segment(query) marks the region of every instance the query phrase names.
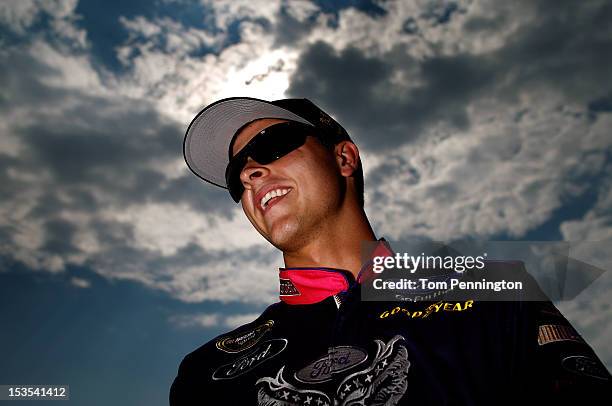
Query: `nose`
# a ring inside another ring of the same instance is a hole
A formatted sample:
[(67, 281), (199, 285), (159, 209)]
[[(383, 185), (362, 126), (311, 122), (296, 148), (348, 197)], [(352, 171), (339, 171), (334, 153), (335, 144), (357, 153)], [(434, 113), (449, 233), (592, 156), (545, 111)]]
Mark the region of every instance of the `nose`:
[(249, 157), (246, 164), (241, 173), (240, 176), (241, 181), (245, 186), (250, 185), (259, 178), (262, 178), (269, 175), (270, 171), (266, 166), (258, 163)]

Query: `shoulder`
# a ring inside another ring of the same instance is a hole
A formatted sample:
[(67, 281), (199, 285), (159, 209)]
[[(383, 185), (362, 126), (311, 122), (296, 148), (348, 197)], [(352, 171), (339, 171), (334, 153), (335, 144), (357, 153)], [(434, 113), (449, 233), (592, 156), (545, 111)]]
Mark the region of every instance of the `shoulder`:
[(196, 392), (207, 386), (216, 368), (228, 362), (236, 353), (244, 351), (256, 344), (274, 327), (274, 321), (281, 307), (279, 303), (275, 303), (267, 308), (261, 315), (251, 322), (240, 326), (235, 329), (216, 337), (184, 356), (178, 367), (178, 372), (170, 388), (170, 405), (187, 404), (198, 397)]
[(280, 309), (280, 303), (276, 303), (271, 305), (258, 317), (253, 321), (240, 326), (230, 331), (217, 336), (186, 355), (181, 362), (179, 366), (179, 375), (188, 375), (201, 373), (223, 361), (230, 354), (240, 352), (249, 348), (254, 345), (269, 331), (274, 327), (276, 316)]

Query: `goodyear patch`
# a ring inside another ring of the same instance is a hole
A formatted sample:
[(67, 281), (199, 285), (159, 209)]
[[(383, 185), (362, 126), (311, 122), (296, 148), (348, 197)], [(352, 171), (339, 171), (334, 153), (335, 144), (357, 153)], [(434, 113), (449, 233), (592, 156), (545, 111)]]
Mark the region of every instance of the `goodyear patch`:
[(538, 337), (538, 343), (540, 346), (556, 342), (565, 341), (584, 342), (582, 338), (578, 334), (571, 326), (563, 325), (554, 325), (548, 324), (539, 326)]
[(216, 343), (216, 347), (220, 350), (229, 353), (237, 353), (249, 349), (259, 342), (262, 337), (274, 326), (274, 320), (269, 320), (264, 323), (252, 329), (245, 332), (242, 332), (237, 335), (220, 338)]
[(427, 318), (432, 314), (442, 312), (461, 312), (473, 309), (474, 300), (468, 300), (466, 301), (448, 302), (442, 301), (434, 303), (423, 309), (419, 310), (413, 310), (398, 306), (382, 312), (379, 316), (380, 319), (384, 319), (393, 316), (399, 315), (410, 318), (419, 318), (423, 319)]

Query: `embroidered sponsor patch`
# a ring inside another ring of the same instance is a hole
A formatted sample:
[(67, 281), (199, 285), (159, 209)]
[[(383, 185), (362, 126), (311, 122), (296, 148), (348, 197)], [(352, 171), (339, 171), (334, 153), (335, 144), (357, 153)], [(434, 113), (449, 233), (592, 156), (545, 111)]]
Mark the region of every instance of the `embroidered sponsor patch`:
[(317, 359), (296, 373), (295, 378), (299, 381), (308, 383), (313, 382), (322, 382), (330, 380), (333, 374), (342, 372), (362, 363), (366, 360), (368, 356), (366, 351), (357, 347), (345, 346), (338, 346), (329, 350), (329, 353)]
[(269, 360), (283, 351), (286, 347), (288, 342), (287, 339), (272, 339), (263, 342), (250, 352), (236, 359), (231, 363), (225, 364), (214, 371), (212, 378), (216, 380), (233, 379), (255, 368), (261, 364)]
[(600, 379), (605, 380), (609, 380), (610, 376), (602, 364), (593, 358), (585, 356), (568, 356), (562, 360), (562, 366), (567, 370), (576, 373)]
[(539, 346), (555, 342), (563, 341), (567, 341), (584, 342), (582, 338), (578, 334), (572, 327), (564, 325), (539, 325), (538, 342)]
[(235, 353), (243, 351), (252, 347), (274, 326), (274, 320), (269, 320), (264, 323), (248, 331), (239, 333), (240, 334), (228, 337), (223, 337), (216, 342), (216, 347), (220, 350), (229, 353)]
[(301, 388), (287, 381), (284, 376), (284, 365), (278, 372), (275, 377), (263, 377), (256, 382), (258, 405), (263, 406), (273, 406), (306, 405), (327, 406), (334, 405), (338, 406), (359, 405), (397, 405), (408, 388), (408, 372), (410, 365), (408, 358), (408, 352), (403, 337), (397, 335), (386, 343), (379, 340), (375, 340), (377, 348), (376, 354), (369, 366), (346, 376), (336, 388), (335, 393), (329, 393), (312, 389)]
[(418, 318), (423, 319), (428, 318), (431, 314), (449, 312), (460, 312), (468, 310), (472, 310), (474, 303), (474, 299), (461, 302), (448, 302), (442, 301), (432, 304), (421, 310), (413, 310), (398, 306), (392, 308), (383, 312), (379, 316), (380, 319), (384, 319), (393, 316), (402, 316), (410, 318)]
[(290, 279), (286, 279), (280, 278), (280, 296), (298, 296), (301, 294), (300, 293)]

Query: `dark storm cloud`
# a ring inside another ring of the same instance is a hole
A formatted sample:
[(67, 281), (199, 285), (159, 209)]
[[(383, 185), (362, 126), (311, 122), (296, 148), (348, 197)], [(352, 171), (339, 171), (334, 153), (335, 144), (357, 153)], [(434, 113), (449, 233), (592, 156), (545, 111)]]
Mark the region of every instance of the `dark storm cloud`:
[(447, 23), (452, 19), (455, 14), (460, 13), (465, 13), (465, 10), (460, 8), (458, 4), (454, 2), (451, 2), (447, 4), (435, 2), (425, 5), (425, 10), (421, 13), (421, 17), (432, 22), (433, 25), (438, 25)]
[(353, 8), (368, 15), (373, 18), (382, 17), (387, 14), (387, 10), (382, 6), (376, 2), (368, 0), (351, 0), (347, 1), (334, 2), (324, 1), (312, 1), (318, 8), (302, 22), (292, 16), (288, 9), (291, 5), (284, 2), (280, 7), (276, 17), (274, 29), (275, 46), (281, 46), (285, 45), (294, 46), (302, 39), (310, 34), (312, 29), (316, 27), (316, 20), (322, 13), (328, 16), (328, 25), (333, 27), (337, 26), (340, 11), (350, 8)]
[[(101, 210), (116, 209), (147, 203), (185, 203), (196, 211), (229, 217), (234, 205), (223, 190), (209, 187), (189, 173), (169, 178), (162, 172), (182, 159), (183, 125), (164, 116), (145, 100), (128, 99), (121, 96), (94, 96), (80, 90), (50, 85), (48, 79), (57, 79), (60, 73), (29, 55), (26, 50), (8, 47), (0, 59), (0, 67), (4, 73), (0, 77), (0, 109), (10, 137), (17, 139), (19, 155), (6, 151), (0, 151), (0, 189), (3, 206), (16, 204), (27, 196), (35, 196), (32, 207), (19, 217), (0, 220), (0, 240), (8, 248), (17, 230), (24, 227), (18, 223), (40, 224), (42, 242), (37, 255), (58, 255), (63, 257), (80, 252), (74, 241), (76, 231), (83, 226), (78, 220), (62, 218), (65, 213), (81, 213), (87, 218), (96, 218)], [(124, 225), (98, 218), (93, 226), (101, 244), (114, 252), (134, 240), (133, 225)], [(21, 117), (9, 122), (6, 117)]]
[(78, 252), (78, 249), (73, 246), (71, 242), (77, 228), (71, 223), (67, 221), (58, 219), (51, 219), (45, 222), (45, 242), (41, 249), (59, 255), (64, 255)]
[(589, 110), (594, 113), (601, 112), (612, 112), (612, 94), (596, 99), (589, 103)]
[[(466, 128), (469, 124), (465, 109), (466, 101), (494, 79), (495, 73), (488, 61), (465, 55), (454, 57), (438, 57), (419, 62), (410, 57), (402, 46), (396, 46), (382, 57), (367, 57), (357, 48), (348, 48), (338, 54), (327, 44), (319, 42), (308, 49), (300, 59), (296, 73), (292, 77), (288, 93), (294, 96), (311, 98), (333, 113), (346, 126), (357, 131), (356, 138), (369, 148), (382, 148), (390, 146), (397, 146), (398, 140), (405, 141), (416, 137), (425, 126), (439, 119), (460, 128)], [(389, 82), (397, 72), (418, 74), (426, 85), (411, 90)]]
[[(101, 117), (83, 116), (90, 125), (84, 129), (69, 123), (60, 123), (49, 117), (48, 126), (38, 123), (20, 128), (19, 132), (26, 145), (26, 153), (22, 154), (20, 164), (29, 163), (31, 171), (35, 165), (42, 170), (51, 170), (53, 180), (27, 216), (31, 219), (46, 219), (44, 226), (45, 241), (41, 251), (59, 255), (78, 252), (71, 241), (75, 229), (69, 222), (56, 218), (61, 212), (70, 211), (83, 212), (94, 215), (108, 204), (108, 198), (120, 207), (138, 204), (159, 202), (174, 203), (186, 203), (201, 212), (222, 214), (228, 217), (233, 206), (223, 190), (206, 186), (191, 174), (168, 180), (161, 172), (150, 169), (156, 162), (161, 164), (181, 157), (182, 135), (175, 124), (163, 124), (153, 111), (140, 111), (126, 111), (113, 114), (108, 122)], [(125, 249), (126, 241), (134, 241), (134, 236), (130, 226), (100, 220), (93, 227), (101, 242), (113, 246), (115, 250)], [(8, 195), (16, 196), (27, 187), (13, 181), (13, 189), (7, 190)], [(105, 196), (104, 201), (99, 201), (92, 190)], [(93, 111), (86, 108), (82, 113)], [(65, 197), (60, 200), (58, 192)]]
[(20, 160), (14, 157), (4, 154), (0, 152), (0, 197), (10, 196), (13, 192), (21, 192), (27, 189), (27, 186), (18, 180), (10, 176), (9, 171), (16, 170), (18, 171), (25, 166)]
[[(367, 56), (357, 48), (347, 48), (339, 53), (323, 42), (315, 43), (303, 52), (298, 62), (297, 70), (290, 79), (289, 94), (296, 97), (309, 97), (319, 103), (355, 132), (357, 140), (372, 149), (394, 147), (418, 136), (432, 124), (443, 124), (466, 130), (470, 125), (466, 110), (469, 103), (484, 95), (500, 99), (514, 99), (520, 90), (552, 89), (565, 95), (569, 101), (586, 104), (610, 94), (612, 87), (612, 78), (609, 74), (612, 68), (612, 29), (609, 23), (612, 19), (612, 4), (604, 2), (543, 2), (537, 4), (536, 11), (538, 18), (509, 38), (501, 48), (481, 55), (462, 53), (449, 56), (434, 56), (418, 60), (411, 58), (403, 46), (396, 46), (388, 52), (375, 56)], [(469, 31), (481, 30), (488, 31), (504, 17), (495, 16), (489, 21), (479, 18), (465, 21)], [(408, 78), (407, 84), (391, 82), (397, 76)], [(443, 20), (445, 15), (451, 16), (451, 11), (439, 15)], [(532, 3), (526, 2), (521, 7), (532, 7)]]
[(298, 43), (304, 37), (310, 33), (315, 24), (318, 13), (315, 13), (304, 21), (300, 21), (295, 18), (287, 11), (287, 8), (284, 4), (279, 10), (275, 26), (275, 46), (292, 45)]
[[(92, 182), (110, 185), (119, 178), (131, 176), (130, 170), (138, 170), (153, 160), (162, 163), (177, 157), (182, 148), (180, 127), (173, 123), (163, 122), (153, 109), (132, 107), (129, 101), (112, 101), (85, 97), (73, 94), (72, 97), (79, 99), (79, 107), (67, 109), (61, 117), (40, 117), (32, 124), (18, 127), (17, 131), (28, 147), (29, 155), (23, 158), (44, 163), (45, 167), (52, 170), (58, 181), (69, 184), (87, 182)], [(66, 120), (66, 116), (74, 119)]]
[[(127, 204), (153, 200), (188, 203), (198, 210), (227, 212), (231, 206), (216, 189), (206, 187), (202, 182), (193, 182), (191, 174), (168, 180), (158, 168), (182, 157), (183, 125), (168, 119), (143, 100), (91, 96), (76, 90), (68, 90), (44, 84), (44, 81), (57, 75), (56, 71), (39, 62), (24, 52), (13, 48), (8, 50), (5, 58), (0, 58), (0, 66), (4, 73), (0, 78), (3, 89), (0, 106), (7, 114), (27, 108), (30, 112), (25, 120), (9, 123), (12, 133), (18, 137), (23, 146), (19, 158), (10, 158), (0, 152), (0, 173), (3, 192), (12, 195), (28, 187), (7, 175), (9, 169), (18, 172), (26, 171), (42, 174), (50, 170), (52, 178), (48, 194), (52, 195), (59, 189), (71, 196), (73, 208), (96, 210), (90, 188), (95, 188), (122, 204)], [(187, 192), (184, 185), (191, 185), (189, 191), (194, 192), (199, 184), (203, 191), (197, 194)], [(49, 211), (54, 199), (49, 198), (42, 204)], [(159, 191), (169, 191), (167, 196)]]
[(184, 176), (164, 182), (152, 192), (152, 198), (156, 201), (169, 203), (182, 202), (187, 202), (194, 210), (202, 212), (210, 212), (230, 218), (236, 205), (231, 199), (227, 190), (211, 185), (201, 180), (190, 173), (186, 176)]
[(585, 104), (612, 91), (612, 77), (610, 73), (612, 66), (612, 24), (612, 3), (604, 1), (582, 2), (562, 1), (541, 1), (535, 3), (538, 20), (514, 36), (509, 44), (494, 55), (501, 68), (511, 66), (512, 82), (503, 90), (510, 91), (509, 86), (520, 86), (526, 88), (549, 86), (565, 93), (569, 99)]
[(43, 84), (42, 79), (56, 77), (59, 73), (54, 69), (41, 63), (35, 58), (28, 54), (14, 49), (4, 49), (4, 54), (0, 54), (0, 87), (2, 90), (0, 93), (0, 113), (20, 105), (27, 105), (33, 108), (43, 106), (47, 103), (53, 100), (60, 100), (65, 96), (66, 91), (60, 88), (52, 88)]
[[(152, 250), (125, 245), (124, 241), (133, 241), (132, 230), (124, 224), (111, 222), (95, 222), (94, 228), (100, 242), (112, 246), (112, 256), (107, 252), (90, 255), (87, 262), (97, 271), (101, 271), (108, 277), (128, 277), (138, 279), (149, 287), (163, 290), (188, 302), (207, 300), (236, 301), (246, 301), (252, 303), (265, 303), (273, 299), (275, 289), (272, 284), (265, 285), (265, 291), (245, 290), (243, 296), (232, 296), (232, 292), (236, 293), (235, 284), (259, 284), (261, 278), (269, 277), (273, 281), (277, 268), (259, 270), (252, 264), (271, 264), (278, 263), (278, 252), (268, 246), (253, 246), (237, 250), (232, 248), (208, 250), (196, 243), (188, 243), (179, 248), (174, 254), (162, 255)], [(256, 278), (257, 282), (247, 281), (251, 278)], [(186, 279), (185, 272), (190, 275)]]

